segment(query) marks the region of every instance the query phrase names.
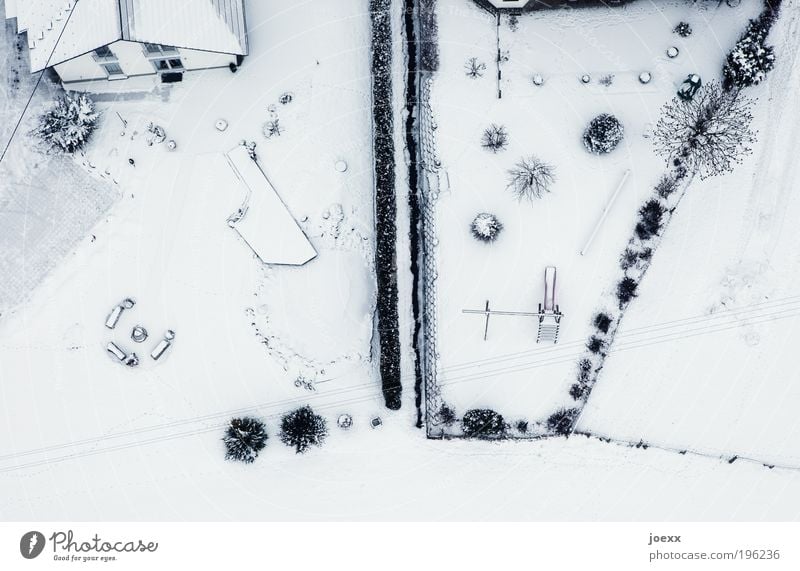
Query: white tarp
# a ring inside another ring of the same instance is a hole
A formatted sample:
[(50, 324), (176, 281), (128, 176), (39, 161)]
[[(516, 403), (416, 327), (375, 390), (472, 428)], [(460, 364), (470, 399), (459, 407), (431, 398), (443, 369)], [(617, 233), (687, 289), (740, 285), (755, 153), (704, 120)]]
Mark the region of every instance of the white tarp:
[(251, 159), (246, 148), (242, 146), (238, 146), (226, 154), (229, 164), (246, 193), (246, 200), (239, 217), (231, 224), (262, 262), (270, 264), (303, 265), (315, 257), (317, 253), (257, 163)]

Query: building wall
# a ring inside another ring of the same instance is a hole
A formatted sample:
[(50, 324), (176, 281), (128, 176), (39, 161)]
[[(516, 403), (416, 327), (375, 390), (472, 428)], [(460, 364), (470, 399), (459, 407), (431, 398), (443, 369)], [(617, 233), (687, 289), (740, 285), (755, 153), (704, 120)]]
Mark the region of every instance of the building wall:
[[(142, 43), (120, 40), (108, 46), (117, 58), (117, 63), (121, 66), (125, 76), (131, 77), (145, 75), (153, 75), (157, 72), (151, 60), (159, 58), (146, 55)], [(101, 64), (95, 58), (92, 52), (54, 66), (55, 70), (64, 82), (88, 81), (108, 78), (107, 74)], [(178, 48), (178, 53), (185, 70), (204, 69), (218, 67), (225, 67), (236, 62), (236, 55)]]

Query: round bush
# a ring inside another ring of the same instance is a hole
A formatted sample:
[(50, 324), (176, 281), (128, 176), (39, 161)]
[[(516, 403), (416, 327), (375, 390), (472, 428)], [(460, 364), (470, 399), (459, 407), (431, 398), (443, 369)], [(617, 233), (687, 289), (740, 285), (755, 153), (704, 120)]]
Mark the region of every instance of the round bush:
[(583, 136), (584, 145), (588, 151), (594, 154), (606, 154), (614, 150), (619, 143), (623, 138), (624, 132), (624, 128), (618, 119), (612, 115), (608, 114), (601, 114), (594, 118), (589, 124), (585, 130)]
[(506, 427), (505, 421), (501, 415), (494, 411), (489, 409), (473, 409), (466, 412), (462, 419), (462, 426), (464, 434), (469, 437), (487, 438), (488, 437), (501, 437), (505, 435)]
[(502, 223), (493, 214), (487, 213), (479, 213), (474, 219), (470, 225), (471, 233), (477, 240), (489, 243), (495, 241), (503, 228)]

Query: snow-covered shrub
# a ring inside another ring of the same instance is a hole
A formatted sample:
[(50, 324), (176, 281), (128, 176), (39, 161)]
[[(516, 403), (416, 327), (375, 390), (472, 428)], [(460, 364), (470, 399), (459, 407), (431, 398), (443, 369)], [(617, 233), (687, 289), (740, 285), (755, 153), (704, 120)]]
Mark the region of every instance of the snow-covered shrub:
[(480, 61), (475, 57), (470, 57), (464, 65), (465, 72), (468, 77), (475, 79), (482, 77), (486, 69), (486, 64)]
[(304, 453), (312, 445), (321, 446), (328, 433), (327, 424), (324, 418), (314, 413), (310, 406), (306, 405), (284, 415), (281, 420), (279, 438), (284, 444), (295, 448), (296, 453)]
[(591, 353), (595, 354), (599, 354), (603, 349), (605, 345), (604, 341), (600, 338), (594, 335), (589, 338), (589, 340), (587, 344), (587, 348)]
[(518, 420), (515, 426), (518, 432), (524, 434), (528, 433), (529, 425), (528, 421), (524, 420)]
[(486, 149), (496, 153), (502, 150), (505, 150), (508, 144), (508, 134), (504, 126), (492, 124), (484, 130), (481, 140), (481, 146)]
[(587, 398), (590, 391), (590, 387), (584, 383), (577, 382), (572, 384), (569, 391), (570, 396), (576, 401), (585, 400), (583, 399)]
[(681, 21), (677, 24), (673, 30), (673, 32), (677, 34), (682, 37), (689, 37), (692, 33), (692, 29), (689, 23)]
[(750, 127), (753, 118), (751, 111), (754, 100), (746, 97), (739, 91), (725, 92), (717, 82), (709, 81), (689, 101), (675, 97), (662, 108), (661, 115), (653, 131), (653, 139), (656, 152), (663, 156), (668, 164), (680, 168), (685, 168), (686, 172), (697, 173), (704, 178), (732, 171), (735, 165), (741, 163), (744, 157), (752, 152), (750, 145), (756, 141), (755, 134)]
[(278, 117), (273, 120), (267, 121), (262, 128), (262, 132), (264, 137), (268, 139), (274, 137), (279, 136), (283, 133), (283, 129), (280, 123)]
[(501, 437), (505, 435), (506, 425), (502, 416), (493, 410), (485, 409), (473, 409), (466, 412), (462, 419), (462, 428), (465, 435), (469, 437), (487, 438), (488, 437)]
[(246, 463), (252, 463), (266, 444), (268, 437), (265, 426), (261, 421), (251, 417), (244, 417), (240, 418), (233, 418), (226, 429), (223, 439), (226, 449), (225, 459), (240, 461)]
[(547, 426), (550, 431), (559, 435), (568, 435), (571, 431), (579, 413), (579, 409), (575, 408), (566, 409), (562, 408), (550, 415), (547, 421)]
[(665, 174), (661, 178), (654, 188), (659, 197), (666, 199), (677, 189), (677, 181), (675, 177)]
[(638, 283), (633, 278), (626, 276), (618, 284), (616, 294), (621, 309), (631, 301), (637, 294)]
[(544, 192), (549, 192), (551, 186), (555, 179), (555, 173), (553, 167), (534, 156), (524, 158), (508, 171), (509, 177), (509, 182), (508, 187), (519, 200), (526, 199), (532, 200), (535, 198), (541, 198)]
[(58, 98), (50, 108), (40, 117), (38, 125), (34, 132), (48, 147), (55, 148), (68, 153), (73, 153), (83, 148), (96, 128), (99, 117), (93, 102), (86, 94), (78, 93), (66, 93)]
[(598, 82), (602, 85), (606, 87), (610, 87), (613, 83), (615, 78), (614, 74), (608, 74), (601, 77)]
[(443, 403), (440, 408), (438, 416), (441, 423), (448, 427), (453, 425), (456, 421), (457, 417), (454, 409), (445, 403)]
[(582, 380), (588, 380), (590, 372), (592, 371), (593, 366), (592, 361), (586, 358), (582, 358), (578, 363), (579, 377)]
[(614, 150), (623, 138), (624, 134), (624, 129), (622, 124), (615, 116), (604, 113), (592, 119), (583, 134), (583, 142), (586, 149), (593, 154), (607, 154)]
[(735, 87), (740, 88), (759, 84), (774, 67), (775, 61), (774, 48), (766, 44), (766, 40), (773, 22), (772, 11), (762, 13), (759, 18), (750, 21), (743, 35), (737, 42), (727, 57), (723, 67), (724, 85), (725, 89), (729, 90)]
[(663, 216), (665, 212), (664, 208), (658, 200), (654, 199), (650, 199), (639, 211), (640, 219), (635, 228), (635, 232), (638, 238), (642, 240), (647, 240), (658, 233), (661, 229)]
[(396, 214), (394, 123), (391, 102), (393, 98), (392, 73), (392, 51), (391, 0), (369, 0), (372, 30), (371, 60), (373, 107), (373, 146), (375, 181), (376, 238), (375, 245), (377, 284), (377, 318), (378, 342), (380, 350), (380, 370), (383, 394), (386, 406), (394, 411), (400, 408), (402, 387), (400, 365), (401, 353), (397, 304), (398, 294), (396, 274)]
[(599, 312), (595, 317), (593, 322), (595, 327), (602, 333), (604, 334), (608, 333), (612, 320), (608, 314), (604, 312)]
[(516, 32), (518, 30), (519, 22), (519, 18), (517, 14), (511, 14), (508, 19), (509, 27), (512, 32)]
[(489, 243), (495, 241), (503, 228), (502, 224), (495, 215), (488, 213), (479, 213), (474, 219), (470, 226), (471, 233), (477, 240)]
[(622, 255), (620, 259), (620, 266), (622, 270), (626, 271), (636, 265), (639, 259), (638, 252), (630, 248), (626, 248)]

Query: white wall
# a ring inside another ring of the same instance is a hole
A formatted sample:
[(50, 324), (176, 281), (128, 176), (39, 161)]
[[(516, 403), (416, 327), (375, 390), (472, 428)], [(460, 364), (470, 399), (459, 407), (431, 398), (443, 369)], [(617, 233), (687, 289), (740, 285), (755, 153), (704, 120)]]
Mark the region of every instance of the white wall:
[[(122, 68), (126, 76), (154, 75), (156, 71), (149, 58), (145, 55), (143, 45), (137, 42), (120, 40), (109, 45), (110, 50), (117, 56), (117, 62)], [(93, 54), (89, 53), (54, 66), (56, 71), (64, 82), (86, 81), (101, 79), (106, 79), (107, 75), (99, 62), (95, 61)], [(201, 69), (217, 67), (225, 67), (237, 60), (235, 55), (184, 49), (177, 49), (185, 70)]]

